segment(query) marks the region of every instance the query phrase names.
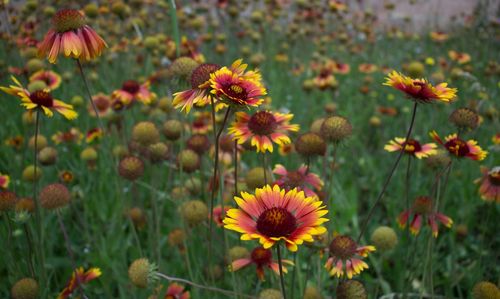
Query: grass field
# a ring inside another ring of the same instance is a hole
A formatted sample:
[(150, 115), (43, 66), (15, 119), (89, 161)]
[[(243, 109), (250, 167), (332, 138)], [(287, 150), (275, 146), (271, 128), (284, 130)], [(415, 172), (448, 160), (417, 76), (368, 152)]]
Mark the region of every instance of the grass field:
[[(0, 298), (366, 298), (500, 298), (499, 237), (496, 222), (500, 214), (500, 126), (499, 118), (500, 68), (500, 24), (481, 4), (473, 13), (455, 20), (445, 29), (410, 33), (411, 19), (399, 27), (376, 21), (376, 14), (347, 7), (338, 1), (221, 1), (215, 4), (179, 1), (174, 11), (170, 1), (116, 1), (76, 5), (77, 1), (28, 1), (21, 5), (14, 3), (2, 4), (3, 30), (0, 45), (1, 126), (0, 133)], [(256, 230), (246, 239), (228, 223), (238, 220), (236, 209), (219, 215), (221, 205), (237, 209), (235, 195), (249, 202), (252, 195), (265, 196), (259, 188), (280, 183), (279, 163), (289, 171), (280, 188), (284, 191), (296, 190), (297, 201), (308, 207), (324, 207), (328, 221), (321, 224), (318, 211), (307, 213), (314, 221), (299, 217), (300, 211), (278, 206), (280, 196), (267, 198), (277, 207), (248, 217)], [(272, 153), (256, 141), (262, 152), (248, 141), (236, 145), (228, 132), (243, 111), (250, 119), (246, 127), (251, 136), (280, 132), (283, 138), (274, 140)], [(187, 113), (179, 108), (183, 103), (175, 93), (192, 89), (207, 94), (207, 102), (200, 101)], [(411, 126), (411, 136), (421, 144), (403, 151), (390, 152), (384, 149), (391, 139), (407, 136)], [(415, 224), (401, 228), (397, 218), (407, 209), (422, 216), (421, 229)], [(53, 55), (54, 41), (49, 39), (50, 47), (44, 52), (42, 42), (50, 30), (66, 39), (58, 54)], [(101, 49), (95, 36), (82, 39), (77, 35), (86, 24), (108, 44)], [(331, 259), (344, 261), (338, 277), (324, 267)], [(348, 261), (363, 261), (369, 268), (348, 275)], [(426, 143), (434, 143), (427, 157), (419, 158), (413, 153)], [(231, 66), (238, 58), (248, 65), (246, 74)], [(269, 112), (294, 115), (282, 124)], [(377, 249), (364, 257), (356, 248), (372, 245)], [(439, 234), (434, 238), (428, 218), (438, 221)], [(279, 276), (281, 260), (291, 260), (294, 266), (284, 263), (289, 272)], [(304, 233), (295, 240), (299, 250), (294, 251), (290, 241), (302, 227)], [(409, 77), (401, 83), (391, 75), (394, 70)], [(90, 103), (87, 87), (100, 113), (98, 119)], [(213, 146), (219, 130), (222, 135), (219, 150)], [(429, 135), (434, 129), (443, 140), (443, 145)], [(238, 259), (252, 264), (236, 271)], [(323, 182), (308, 185), (306, 178), (313, 176)], [(12, 89), (14, 76), (25, 89)], [(55, 99), (71, 105), (61, 110)], [(459, 136), (451, 141), (443, 139), (455, 132)], [(262, 281), (256, 273), (256, 266), (264, 272)], [(258, 112), (268, 118), (250, 117)], [(78, 267), (85, 269), (71, 279)], [(303, 165), (304, 173), (292, 172)], [(311, 194), (301, 192), (307, 184)], [(215, 164), (219, 170), (214, 184)], [(232, 79), (222, 76), (225, 69)]]

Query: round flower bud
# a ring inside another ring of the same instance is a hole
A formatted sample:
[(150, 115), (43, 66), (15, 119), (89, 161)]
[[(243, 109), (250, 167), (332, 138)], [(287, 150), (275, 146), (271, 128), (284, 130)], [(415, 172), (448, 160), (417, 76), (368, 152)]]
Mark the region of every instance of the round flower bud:
[(37, 281), (32, 278), (24, 278), (19, 280), (13, 285), (13, 286), (11, 290), (11, 298), (14, 299), (34, 299), (38, 298), (39, 288)]
[(44, 68), (45, 67), (44, 62), (44, 61), (37, 58), (31, 58), (26, 64), (26, 68), (28, 72), (29, 73), (31, 74)]
[(180, 121), (173, 119), (165, 122), (164, 121), (163, 128), (163, 133), (168, 140), (174, 141), (180, 138), (183, 129), (182, 124)]
[(149, 157), (152, 162), (158, 162), (162, 161), (166, 159), (168, 155), (168, 147), (165, 143), (161, 142), (157, 142), (159, 143), (152, 144), (148, 146)]
[(86, 147), (80, 154), (80, 158), (84, 161), (88, 161), (92, 162), (97, 160), (98, 156), (98, 154), (96, 150), (92, 147)]
[(47, 209), (52, 210), (66, 206), (70, 202), (71, 198), (71, 194), (65, 185), (59, 183), (55, 183), (46, 186), (41, 190), (40, 195), (40, 202), (42, 207)]
[(173, 110), (172, 101), (171, 99), (167, 97), (162, 97), (164, 98), (160, 98), (158, 101), (157, 107), (166, 113), (168, 113)]
[(171, 197), (174, 199), (182, 199), (188, 196), (189, 195), (189, 191), (184, 187), (174, 187), (171, 192)]
[(371, 116), (369, 120), (369, 124), (373, 127), (379, 127), (382, 123), (381, 119), (379, 118), (381, 117), (375, 116)]
[(364, 287), (362, 283), (356, 280), (348, 280), (340, 282), (336, 290), (337, 298), (340, 299), (366, 299), (368, 298), (366, 290)]
[(384, 226), (380, 226), (374, 230), (371, 236), (371, 241), (373, 245), (378, 249), (376, 250), (384, 251), (388, 251), (392, 249), (397, 245), (398, 241), (397, 235), (396, 234), (394, 230), (390, 227)]
[(168, 234), (168, 241), (171, 246), (183, 246), (183, 245), (185, 238), (185, 234), (183, 230), (178, 228), (173, 230)]
[(474, 110), (467, 108), (459, 108), (454, 110), (451, 114), (449, 118), (450, 122), (452, 123), (460, 129), (476, 129), (479, 124), (479, 115)]
[(38, 155), (39, 162), (43, 165), (54, 165), (57, 159), (58, 153), (56, 149), (52, 147), (44, 147), (39, 153), (39, 157)]
[(436, 153), (436, 154), (430, 156), (425, 159), (425, 161), (426, 165), (433, 169), (441, 169), (450, 163), (451, 159), (446, 151), (441, 149), (438, 149)]
[(48, 17), (52, 17), (56, 12), (55, 8), (51, 6), (48, 6), (43, 9), (43, 11), (44, 15)]
[(251, 190), (262, 187), (266, 184), (266, 178), (268, 183), (272, 181), (272, 175), (270, 171), (269, 170), (265, 173), (264, 174), (264, 169), (261, 167), (255, 167), (248, 171), (246, 175), (245, 180), (247, 187)]
[(33, 182), (37, 180), (39, 180), (42, 175), (42, 170), (38, 167), (37, 167), (35, 176), (35, 166), (33, 165), (29, 165), (23, 170), (22, 177), (25, 181)]
[(127, 5), (122, 1), (115, 1), (111, 6), (111, 12), (112, 12), (116, 15), (122, 19), (123, 19), (129, 15), (130, 15), (131, 10), (129, 6)]
[(155, 36), (148, 36), (144, 39), (143, 44), (144, 42), (144, 47), (149, 50), (153, 50), (157, 48), (159, 44), (159, 41), (157, 37)]
[(154, 279), (156, 269), (155, 265), (150, 263), (147, 258), (141, 258), (136, 260), (129, 266), (128, 273), (129, 278), (133, 285), (140, 288), (146, 288)]
[(128, 210), (127, 215), (137, 229), (141, 229), (145, 227), (147, 220), (146, 215), (142, 209), (138, 207), (133, 207)]
[(180, 57), (173, 61), (173, 62), (170, 68), (174, 76), (177, 76), (184, 79), (190, 78), (192, 72), (198, 67), (199, 63), (197, 62), (193, 59), (189, 57)]
[(85, 15), (90, 18), (94, 18), (98, 16), (99, 10), (98, 5), (94, 3), (90, 3), (86, 5), (85, 5), (83, 10), (84, 10)]
[(74, 95), (71, 100), (71, 104), (76, 107), (80, 107), (84, 105), (85, 101), (83, 97), (79, 95)]
[(326, 144), (324, 140), (320, 135), (310, 132), (300, 135), (295, 142), (295, 150), (300, 154), (304, 156), (309, 157), (319, 155), (321, 156), (325, 154), (326, 150)]
[(193, 177), (191, 177), (187, 179), (184, 185), (187, 190), (193, 195), (199, 195), (202, 189), (202, 183), (200, 179)]
[[(48, 144), (47, 138), (44, 136), (39, 134), (36, 139), (37, 145), (37, 150), (39, 151), (47, 146)], [(29, 148), (34, 150), (35, 146), (35, 136), (32, 136), (29, 140), (28, 144)]]
[(472, 291), (472, 295), (473, 299), (496, 299), (500, 298), (500, 291), (496, 285), (492, 283), (486, 281), (482, 281), (475, 284)]
[(47, 88), (47, 84), (44, 81), (40, 80), (37, 80), (30, 82), (27, 87), (28, 91), (31, 93), (36, 91), (43, 90), (46, 88)]
[(324, 109), (327, 114), (334, 114), (337, 109), (337, 104), (333, 103), (328, 103), (324, 105)]
[(193, 226), (199, 224), (207, 219), (208, 212), (208, 208), (205, 203), (199, 200), (191, 200), (182, 204), (180, 208), (181, 209), (181, 213), (184, 219), (188, 225)]
[(345, 139), (350, 136), (351, 136), (352, 132), (352, 126), (349, 121), (345, 118), (340, 116), (333, 116), (325, 119), (320, 129), (321, 135), (324, 139), (330, 142), (336, 143), (341, 141)]
[(258, 299), (283, 299), (283, 294), (282, 296), (281, 291), (274, 289), (264, 289), (264, 290), (260, 292)]
[(232, 262), (239, 259), (248, 258), (250, 257), (250, 253), (248, 249), (244, 247), (240, 246), (235, 246), (231, 248), (230, 248), (228, 252), (229, 262)]
[(415, 61), (413, 61), (407, 65), (407, 70), (408, 76), (412, 77), (413, 78), (420, 78), (424, 76), (424, 72), (425, 70), (424, 66), (421, 62)]
[(210, 147), (210, 141), (206, 135), (200, 134), (193, 134), (187, 141), (187, 148), (192, 150), (201, 155), (207, 151)]
[(190, 149), (185, 149), (178, 154), (177, 159), (177, 165), (184, 171), (188, 173), (191, 173), (200, 168), (200, 158), (198, 154), (194, 151)]
[(0, 212), (5, 212), (9, 210), (15, 206), (17, 199), (17, 197), (15, 193), (7, 190), (3, 191), (0, 191)]
[(115, 147), (114, 145), (112, 152), (114, 157), (121, 159), (128, 155), (129, 155), (128, 149), (125, 146), (121, 145), (116, 145)]
[(320, 118), (313, 121), (310, 128), (310, 132), (312, 132), (316, 134), (320, 134), (321, 127), (325, 119), (324, 118)]
[(35, 209), (35, 203), (33, 199), (31, 198), (22, 198), (18, 200), (15, 205), (15, 211), (18, 212), (26, 212), (33, 213)]
[(160, 138), (159, 132), (154, 123), (144, 121), (146, 122), (140, 122), (133, 127), (132, 134), (132, 140), (139, 143), (143, 146), (147, 146), (154, 143), (158, 142)]
[(122, 159), (119, 163), (118, 170), (120, 176), (128, 180), (133, 181), (139, 178), (143, 175), (144, 171), (144, 165), (143, 161), (139, 158), (134, 156), (127, 156)]
[(323, 297), (320, 292), (316, 287), (311, 286), (307, 286), (304, 292), (304, 294), (303, 299), (322, 299)]

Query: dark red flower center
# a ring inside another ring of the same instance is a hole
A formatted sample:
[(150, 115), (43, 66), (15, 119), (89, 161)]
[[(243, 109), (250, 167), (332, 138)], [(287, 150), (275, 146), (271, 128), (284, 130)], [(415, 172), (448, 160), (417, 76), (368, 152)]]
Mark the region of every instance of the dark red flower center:
[(97, 109), (100, 111), (104, 111), (108, 109), (110, 105), (110, 103), (106, 98), (102, 97), (96, 97), (98, 98), (94, 98), (93, 100), (95, 104)]
[(136, 94), (140, 89), (140, 84), (136, 81), (132, 80), (128, 80), (124, 82), (121, 89), (131, 94)]
[(84, 15), (77, 10), (73, 9), (61, 9), (54, 15), (52, 20), (54, 29), (58, 32), (61, 33), (73, 30), (79, 29), (85, 25), (85, 19)]
[(425, 215), (431, 213), (432, 211), (432, 199), (426, 196), (420, 196), (415, 199), (413, 206), (413, 212), (417, 214)]
[(248, 123), (248, 126), (252, 133), (259, 135), (267, 135), (273, 133), (277, 127), (277, 123), (275, 118), (273, 114), (269, 112), (265, 111), (259, 111), (252, 115)]
[(259, 266), (267, 265), (271, 263), (272, 258), (272, 254), (271, 250), (267, 249), (265, 249), (262, 247), (257, 247), (252, 251), (251, 256), (251, 260), (256, 264)]
[(445, 146), (450, 153), (458, 157), (463, 157), (467, 155), (470, 151), (468, 146), (466, 142), (460, 139), (456, 138), (452, 139), (445, 143)]
[(247, 98), (248, 97), (248, 93), (246, 89), (240, 85), (238, 84), (232, 83), (228, 85), (227, 85), (222, 88), (225, 95), (229, 98), (238, 101), (238, 103), (243, 104), (244, 104), (244, 102)]
[(304, 182), (304, 176), (300, 173), (297, 171), (291, 171), (287, 173), (285, 184), (285, 188), (287, 189), (291, 189), (302, 186)]
[[(199, 88), (200, 85), (204, 85), (206, 82), (210, 80), (210, 74), (220, 69), (220, 66), (215, 64), (210, 64), (204, 63), (206, 64), (202, 64), (195, 68), (191, 74), (191, 78), (190, 78), (192, 90), (193, 89)], [(204, 87), (205, 88), (209, 86)]]
[(355, 241), (350, 237), (341, 235), (334, 238), (329, 245), (330, 255), (336, 257), (340, 259), (345, 260), (350, 258), (356, 254), (357, 245)]
[(32, 93), (31, 93), (29, 97), (32, 102), (38, 105), (46, 107), (52, 107), (53, 105), (53, 99), (50, 93), (40, 90), (39, 90)]
[(496, 166), (498, 167), (494, 167), (488, 174), (488, 178), (490, 182), (490, 183), (496, 186), (500, 186), (500, 166)]
[(257, 220), (257, 230), (262, 234), (268, 237), (287, 237), (296, 229), (297, 225), (295, 216), (285, 209), (277, 207), (273, 207), (273, 208), (265, 210), (259, 217)]
[(404, 151), (409, 154), (413, 154), (417, 152), (421, 151), (422, 148), (419, 142), (413, 139), (409, 139), (404, 145)]

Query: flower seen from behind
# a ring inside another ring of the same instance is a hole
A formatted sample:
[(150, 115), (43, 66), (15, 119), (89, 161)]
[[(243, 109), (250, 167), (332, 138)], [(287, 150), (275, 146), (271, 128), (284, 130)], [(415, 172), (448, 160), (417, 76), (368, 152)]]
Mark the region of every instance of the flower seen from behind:
[[(279, 264), (272, 260), (272, 251), (259, 246), (252, 250), (250, 257), (238, 259), (233, 261), (230, 266), (230, 271), (236, 271), (255, 263), (258, 278), (262, 281), (264, 280), (264, 272), (265, 268), (268, 268), (275, 272), (279, 276)], [(293, 262), (288, 260), (282, 260), (282, 262), (286, 264), (293, 265)], [(283, 267), (283, 273), (287, 273), (287, 268)]]
[(413, 156), (419, 159), (425, 158), (431, 155), (436, 154), (437, 145), (433, 143), (421, 144), (415, 139), (409, 139), (407, 143), (404, 138), (396, 137), (383, 147), (385, 150), (391, 152), (404, 150), (406, 154)]
[(350, 279), (354, 276), (360, 274), (365, 269), (369, 268), (367, 264), (362, 259), (368, 256), (369, 253), (375, 251), (375, 246), (359, 246), (351, 237), (343, 235), (339, 235), (332, 240), (329, 246), (329, 257), (324, 267), (329, 271), (330, 276), (342, 277), (345, 275)]

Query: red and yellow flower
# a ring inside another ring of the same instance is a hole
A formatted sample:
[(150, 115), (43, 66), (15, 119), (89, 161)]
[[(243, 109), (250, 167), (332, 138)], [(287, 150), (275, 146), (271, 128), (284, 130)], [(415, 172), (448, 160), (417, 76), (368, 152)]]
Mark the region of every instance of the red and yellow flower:
[[(220, 206), (216, 206), (213, 210), (213, 216), (214, 221), (218, 227), (220, 227), (224, 226), (223, 219), (223, 218), (227, 212), (231, 207), (229, 206), (224, 206), (223, 208), (219, 205)], [(208, 214), (209, 220), (211, 215), (209, 214), (209, 216)]]
[(84, 61), (89, 61), (101, 55), (102, 51), (108, 45), (90, 26), (86, 25), (86, 21), (84, 15), (77, 10), (71, 9), (62, 9), (55, 14), (52, 20), (53, 28), (48, 31), (43, 40), (38, 47), (38, 56), (47, 56), (49, 63), (56, 63), (58, 55), (61, 54), (66, 57), (70, 57)]
[(436, 154), (437, 145), (433, 143), (421, 144), (416, 140), (410, 138), (407, 143), (404, 138), (396, 137), (383, 147), (385, 150), (390, 152), (399, 151), (403, 150), (405, 153), (420, 159), (428, 157), (428, 156)]
[(443, 32), (439, 31), (432, 31), (431, 33), (430, 31), (430, 36), (433, 41), (442, 42), (448, 40), (449, 36), (449, 35)]
[(70, 280), (64, 289), (60, 293), (56, 299), (64, 299), (69, 298), (72, 293), (82, 285), (87, 283), (101, 276), (102, 274), (100, 268), (91, 268), (85, 272), (82, 266), (73, 272)]
[(350, 279), (354, 276), (360, 274), (364, 269), (368, 269), (369, 267), (362, 259), (368, 256), (369, 253), (375, 251), (375, 246), (359, 246), (351, 237), (343, 235), (339, 235), (332, 240), (328, 248), (329, 253), (329, 257), (324, 267), (329, 271), (330, 276), (343, 277), (345, 274)]
[(261, 97), (267, 94), (262, 82), (261, 74), (257, 71), (246, 71), (247, 65), (242, 63), (242, 60), (236, 60), (230, 68), (226, 67), (223, 67), (210, 74), (210, 86), (213, 90), (209, 91), (225, 104), (233, 105), (239, 107), (259, 106), (264, 101)]
[(459, 63), (460, 64), (465, 64), (469, 62), (470, 62), (471, 58), (469, 54), (465, 53), (458, 52), (453, 50), (449, 50), (448, 55), (450, 58), (452, 60)]
[(482, 199), (486, 201), (500, 203), (500, 166), (495, 166), (491, 170), (486, 167), (481, 167), (481, 172), (483, 176), (475, 181), (476, 183), (480, 184), (479, 193)]
[(314, 242), (313, 236), (322, 234), (326, 232), (326, 228), (322, 224), (329, 220), (321, 217), (328, 213), (321, 201), (317, 201), (311, 197), (306, 197), (303, 191), (299, 191), (294, 189), (287, 192), (276, 185), (272, 187), (269, 184), (264, 187), (256, 189), (255, 194), (250, 194), (246, 192), (242, 192), (240, 197), (233, 197), (239, 208), (229, 210), (226, 217), (223, 221), (226, 229), (237, 231), (242, 234), (241, 240), (247, 240), (258, 239), (260, 243), (266, 249), (270, 248), (279, 241), (283, 240), (290, 251), (297, 251), (299, 245), (303, 244), (304, 241), (309, 242)]
[(49, 89), (39, 90), (32, 92), (30, 92), (22, 86), (20, 82), (14, 77), (11, 77), (13, 81), (16, 85), (11, 85), (8, 87), (0, 87), (0, 89), (8, 94), (16, 96), (21, 99), (21, 105), (30, 111), (37, 109), (41, 109), (48, 117), (53, 117), (53, 110), (61, 114), (66, 118), (70, 120), (76, 119), (78, 115), (73, 109), (73, 106), (65, 103), (59, 100), (53, 98), (51, 94)]
[(473, 140), (463, 141), (465, 140), (460, 139), (456, 133), (446, 136), (444, 141), (440, 138), (436, 131), (431, 131), (430, 135), (435, 141), (444, 146), (449, 153), (459, 158), (466, 157), (471, 159), (480, 161), (486, 158), (488, 152), (482, 149), (477, 143), (477, 141)]
[(10, 183), (10, 176), (5, 174), (0, 173), (0, 189), (7, 189)]
[(242, 144), (249, 140), (251, 141), (251, 145), (256, 147), (256, 150), (263, 153), (267, 151), (273, 152), (273, 142), (279, 145), (289, 144), (291, 142), (290, 138), (286, 135), (288, 131), (295, 132), (299, 131), (299, 125), (289, 124), (289, 121), (293, 118), (293, 114), (284, 114), (276, 112), (266, 111), (259, 111), (250, 116), (250, 115), (244, 112), (237, 112), (235, 115), (235, 121), (229, 129), (228, 132), (233, 135), (238, 144)]
[(165, 299), (190, 299), (190, 295), (189, 291), (185, 291), (183, 286), (179, 284), (175, 283), (171, 283), (167, 289), (166, 296), (165, 294)]
[[(252, 250), (251, 254), (249, 258), (244, 258), (235, 260), (231, 263), (230, 267), (230, 271), (237, 271), (254, 263), (256, 267), (257, 277), (262, 281), (264, 281), (264, 272), (265, 268), (268, 268), (275, 272), (279, 276), (279, 264), (273, 261), (272, 256), (272, 251), (259, 246)], [(286, 264), (293, 265), (293, 262), (289, 260), (282, 260), (282, 262)], [(283, 273), (287, 273), (287, 268), (282, 266)]]
[(317, 193), (313, 190), (320, 191), (324, 184), (318, 175), (308, 171), (306, 164), (301, 166), (295, 171), (288, 171), (282, 164), (276, 164), (273, 173), (281, 176), (273, 183), (286, 190), (290, 190), (296, 188), (301, 191), (304, 191), (306, 197), (317, 197)]
[(145, 104), (150, 104), (152, 100), (156, 99), (157, 95), (149, 90), (150, 83), (151, 82), (147, 81), (141, 84), (136, 81), (132, 80), (125, 81), (120, 89), (116, 90), (112, 93), (112, 98), (115, 100), (119, 100), (126, 106), (132, 105), (135, 101), (139, 101)]
[(410, 223), (409, 229), (412, 234), (417, 235), (420, 231), (423, 221), (426, 221), (431, 228), (433, 236), (436, 238), (438, 235), (438, 222), (440, 222), (444, 225), (449, 228), (451, 227), (453, 223), (452, 219), (445, 215), (433, 210), (433, 204), (431, 198), (425, 196), (421, 196), (416, 198), (410, 210), (406, 210), (401, 213), (398, 217), (397, 222), (401, 228), (405, 228), (408, 223)]
[(95, 141), (100, 140), (104, 135), (103, 131), (99, 128), (94, 128), (87, 131), (85, 139), (86, 139), (86, 143), (91, 143)]
[(30, 82), (37, 81), (43, 81), (50, 90), (54, 90), (58, 88), (60, 85), (62, 81), (61, 76), (60, 76), (56, 73), (52, 71), (43, 70), (39, 70), (31, 75), (29, 79)]
[(446, 83), (441, 83), (435, 86), (431, 84), (425, 79), (413, 79), (395, 71), (388, 74), (388, 76), (384, 85), (390, 86), (403, 92), (410, 98), (417, 102), (430, 103), (428, 102), (439, 101), (449, 103), (455, 99), (457, 90), (456, 88), (448, 88)]
[(68, 131), (64, 132), (59, 131), (54, 134), (51, 138), (56, 144), (65, 143), (69, 143), (73, 142), (79, 144), (83, 138), (83, 135), (78, 128), (72, 128)]
[[(109, 96), (106, 95), (102, 93), (99, 93), (93, 96), (92, 95), (92, 100), (96, 108), (98, 116), (100, 117), (104, 117), (109, 115), (112, 111), (111, 106), (112, 102)], [(96, 117), (96, 113), (91, 103), (89, 103), (87, 109), (87, 110), (92, 117)]]
[(203, 106), (211, 102), (209, 97), (210, 91), (210, 82), (211, 74), (218, 70), (221, 66), (214, 64), (204, 63), (196, 67), (191, 74), (190, 81), (191, 85), (191, 89), (175, 93), (174, 98), (172, 103), (175, 108), (188, 113), (194, 105), (199, 105)]

